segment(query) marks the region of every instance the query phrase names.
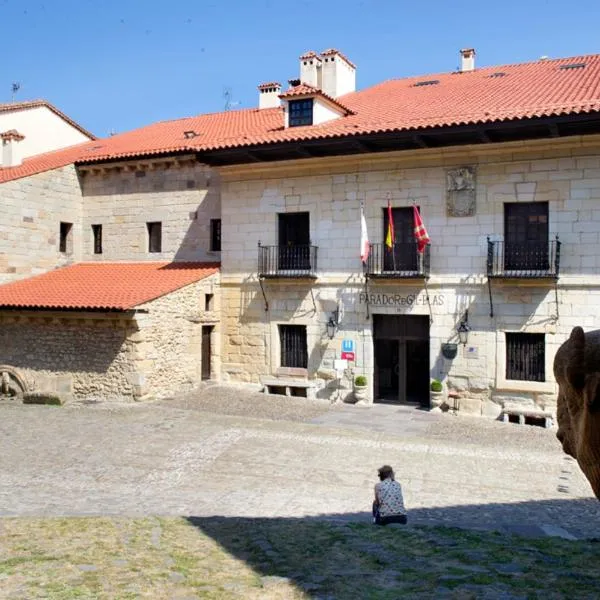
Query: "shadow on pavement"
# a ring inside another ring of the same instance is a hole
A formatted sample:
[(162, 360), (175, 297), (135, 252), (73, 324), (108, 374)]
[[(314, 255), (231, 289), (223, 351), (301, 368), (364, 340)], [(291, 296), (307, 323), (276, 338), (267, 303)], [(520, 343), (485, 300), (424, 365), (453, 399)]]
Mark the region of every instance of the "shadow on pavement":
[[(380, 527), (371, 524), (370, 513), (326, 514), (301, 518), (187, 517), (188, 522), (213, 539), (231, 555), (244, 562), (267, 583), (287, 582), (312, 598), (386, 598), (409, 597), (464, 597), (444, 594), (460, 592), (457, 586), (465, 585), (470, 597), (526, 597), (528, 586), (538, 594), (546, 585), (551, 594), (553, 584), (563, 576), (568, 580), (571, 592), (587, 593), (588, 586), (595, 586), (595, 572), (577, 571), (581, 560), (597, 561), (600, 551), (599, 539), (576, 540), (573, 533), (560, 528), (561, 511), (577, 509), (583, 515), (594, 513), (597, 523), (600, 503), (586, 499), (475, 506), (468, 505), (409, 511), (409, 524)], [(584, 521), (581, 526), (585, 536), (586, 525)], [(518, 592), (526, 595), (511, 596)]]

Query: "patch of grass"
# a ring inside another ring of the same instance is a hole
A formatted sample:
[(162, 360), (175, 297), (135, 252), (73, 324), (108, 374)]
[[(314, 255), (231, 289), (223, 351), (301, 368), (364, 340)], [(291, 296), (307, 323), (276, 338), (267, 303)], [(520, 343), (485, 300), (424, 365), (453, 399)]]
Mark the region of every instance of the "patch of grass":
[(178, 518), (112, 518), (22, 519), (2, 519), (2, 543), (0, 547), (0, 570), (4, 597), (49, 598), (55, 600), (152, 598), (158, 600), (182, 596), (220, 599), (239, 598), (258, 600), (308, 599), (316, 597), (388, 599), (403, 597), (434, 598), (450, 594), (458, 598), (478, 597), (478, 590), (487, 590), (491, 597), (499, 591), (525, 597), (563, 597), (594, 598), (597, 590), (597, 568), (600, 545), (585, 541), (575, 542), (554, 538), (536, 540), (485, 532), (472, 532), (444, 527), (381, 528), (363, 524), (326, 523), (310, 519)]

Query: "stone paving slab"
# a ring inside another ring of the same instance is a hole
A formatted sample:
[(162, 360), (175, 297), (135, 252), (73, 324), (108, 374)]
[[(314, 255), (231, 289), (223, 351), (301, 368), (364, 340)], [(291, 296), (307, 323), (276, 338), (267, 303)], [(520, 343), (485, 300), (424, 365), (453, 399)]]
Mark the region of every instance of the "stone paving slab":
[(222, 405), (222, 415), (214, 398), (206, 404), (192, 400), (130, 405), (100, 405), (92, 407), (48, 407), (0, 404), (0, 516), (116, 515), (171, 515), (267, 517), (299, 517), (308, 516), (346, 520), (368, 520), (376, 469), (384, 463), (393, 464), (403, 485), (412, 523), (456, 525), (539, 535), (600, 537), (600, 507), (574, 461), (563, 455), (552, 431), (424, 412), (405, 407), (331, 407), (294, 398), (283, 410), (293, 418), (275, 420), (267, 414), (275, 409), (268, 396), (254, 399), (250, 407)]

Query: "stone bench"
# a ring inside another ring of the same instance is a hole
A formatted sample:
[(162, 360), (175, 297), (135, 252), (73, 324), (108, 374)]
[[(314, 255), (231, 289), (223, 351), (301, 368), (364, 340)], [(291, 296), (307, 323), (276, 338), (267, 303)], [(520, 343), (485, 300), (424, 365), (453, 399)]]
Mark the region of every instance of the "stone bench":
[(503, 406), (502, 417), (503, 422), (511, 422), (510, 417), (516, 417), (520, 425), (527, 424), (527, 419), (543, 420), (545, 429), (553, 426), (553, 416), (551, 412), (528, 406)]
[(265, 377), (261, 379), (261, 384), (264, 386), (263, 391), (266, 393), (278, 394), (288, 396), (298, 397), (315, 398), (316, 386), (315, 382), (306, 380), (280, 377)]

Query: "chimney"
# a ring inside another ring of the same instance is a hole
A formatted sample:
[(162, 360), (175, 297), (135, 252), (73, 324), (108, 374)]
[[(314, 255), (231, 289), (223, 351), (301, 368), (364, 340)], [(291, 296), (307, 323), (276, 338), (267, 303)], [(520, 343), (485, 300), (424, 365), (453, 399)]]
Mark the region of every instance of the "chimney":
[(475, 68), (475, 48), (468, 48), (460, 50), (461, 58), (461, 72), (473, 71)]
[(265, 83), (258, 86), (259, 92), (259, 109), (276, 108), (280, 106), (280, 101), (279, 96), (281, 93), (281, 84), (277, 82), (268, 82), (270, 83)]
[(322, 83), (321, 88), (324, 93), (334, 98), (356, 91), (356, 68), (354, 64), (345, 57), (342, 53), (335, 49), (329, 49), (324, 51), (320, 54), (322, 65), (321, 69), (322, 73), (321, 77)]
[(22, 153), (20, 148), (18, 148), (18, 143), (26, 138), (14, 129), (13, 129), (0, 134), (0, 138), (2, 141), (2, 167), (5, 168), (15, 167), (22, 164)]
[(300, 63), (300, 79), (301, 83), (309, 85), (316, 88), (321, 89), (321, 83), (322, 59), (313, 51), (308, 51), (299, 57)]

